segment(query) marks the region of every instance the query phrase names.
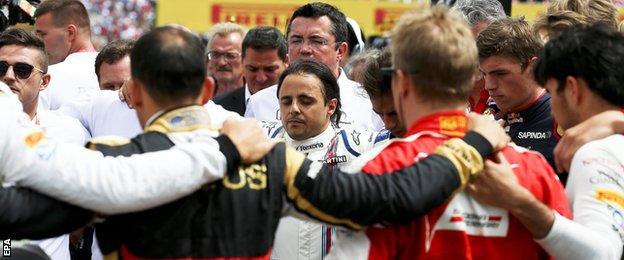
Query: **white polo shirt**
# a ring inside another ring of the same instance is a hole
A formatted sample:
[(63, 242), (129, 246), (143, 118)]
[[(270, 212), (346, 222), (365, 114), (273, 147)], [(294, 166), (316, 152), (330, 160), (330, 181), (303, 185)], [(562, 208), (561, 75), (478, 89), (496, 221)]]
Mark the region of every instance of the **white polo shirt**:
[(45, 90), (40, 93), (38, 108), (40, 111), (49, 110), (56, 110), (64, 104), (78, 99), (83, 94), (95, 90), (99, 90), (99, 86), (95, 70), (95, 59), (98, 53), (96, 52), (77, 52), (69, 55), (64, 61), (49, 67), (48, 71), (51, 76), (51, 80), (49, 85)]
[[(360, 84), (347, 78), (346, 74), (341, 68), (340, 75), (337, 80), (340, 88), (340, 95), (342, 106), (342, 115), (340, 121), (340, 127), (348, 127), (352, 128), (379, 131), (384, 128), (383, 123), (378, 115), (373, 112), (372, 105), (367, 94)], [(245, 117), (249, 117), (254, 118), (260, 121), (273, 122), (280, 122), (279, 101), (277, 97), (277, 84), (253, 94), (250, 98), (246, 108)]]
[[(69, 103), (61, 107), (58, 111), (66, 115), (76, 118), (86, 129), (90, 133), (91, 137), (114, 136), (128, 138), (132, 138), (143, 132), (135, 110), (128, 107), (126, 103), (120, 100), (117, 91), (103, 90), (98, 90), (81, 97), (79, 101)], [(238, 114), (228, 111), (211, 101), (204, 105), (208, 110), (213, 124), (217, 126), (221, 126), (224, 120), (229, 117), (240, 117)]]

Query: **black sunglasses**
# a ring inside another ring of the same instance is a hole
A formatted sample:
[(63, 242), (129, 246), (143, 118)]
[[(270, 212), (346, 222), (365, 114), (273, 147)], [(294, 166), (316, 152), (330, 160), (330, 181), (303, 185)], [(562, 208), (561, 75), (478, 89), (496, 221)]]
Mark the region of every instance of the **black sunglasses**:
[(0, 77), (4, 77), (8, 71), (9, 67), (13, 66), (13, 71), (17, 78), (22, 79), (28, 79), (31, 75), (32, 71), (35, 70), (41, 73), (45, 74), (45, 72), (29, 64), (21, 62), (18, 62), (14, 64), (9, 64), (8, 62), (4, 61), (0, 61)]

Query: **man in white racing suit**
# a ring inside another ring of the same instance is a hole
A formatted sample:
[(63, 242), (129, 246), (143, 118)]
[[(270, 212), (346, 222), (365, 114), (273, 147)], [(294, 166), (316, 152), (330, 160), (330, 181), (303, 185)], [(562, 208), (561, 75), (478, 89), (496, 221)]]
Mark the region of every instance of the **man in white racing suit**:
[[(278, 98), (280, 102), (281, 124), (274, 122), (264, 122), (263, 127), (267, 132), (268, 136), (274, 139), (283, 139), (288, 145), (305, 154), (307, 158), (334, 167), (339, 167), (348, 163), (369, 150), (376, 144), (387, 140), (390, 135), (388, 131), (381, 133), (355, 129), (351, 127), (341, 129), (339, 124), (341, 113), (341, 106), (340, 91), (337, 81), (329, 69), (321, 63), (311, 60), (300, 60), (293, 63), (281, 76), (277, 86)], [(336, 228), (328, 225), (298, 219), (287, 215), (281, 219), (276, 234), (276, 238), (271, 259), (322, 259), (330, 252), (333, 240), (338, 238), (338, 232), (352, 232), (341, 228)]]

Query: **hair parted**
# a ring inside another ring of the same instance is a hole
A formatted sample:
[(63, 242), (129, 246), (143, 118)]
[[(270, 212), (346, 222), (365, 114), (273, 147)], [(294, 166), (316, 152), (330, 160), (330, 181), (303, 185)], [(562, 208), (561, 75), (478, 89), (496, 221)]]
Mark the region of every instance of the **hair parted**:
[(530, 59), (538, 55), (543, 46), (542, 42), (536, 32), (532, 30), (527, 22), (522, 18), (505, 18), (494, 22), (487, 27), (477, 38), (477, 45), (480, 59), (484, 59), (493, 56), (501, 56), (517, 60), (525, 69)]
[(0, 34), (0, 48), (11, 45), (15, 45), (33, 49), (37, 50), (39, 54), (37, 59), (39, 62), (38, 66), (42, 71), (47, 72), (48, 66), (49, 64), (48, 59), (45, 49), (44, 41), (32, 32), (21, 28), (10, 28)]

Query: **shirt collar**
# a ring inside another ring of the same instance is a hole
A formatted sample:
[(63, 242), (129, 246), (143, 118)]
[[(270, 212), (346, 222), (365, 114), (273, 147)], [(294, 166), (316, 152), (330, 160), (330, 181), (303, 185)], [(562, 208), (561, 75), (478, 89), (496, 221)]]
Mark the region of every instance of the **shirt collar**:
[(467, 130), (467, 121), (466, 112), (459, 110), (449, 110), (445, 111), (434, 113), (421, 118), (411, 125), (405, 136), (409, 136), (419, 132), (428, 131), (434, 132), (446, 135), (450, 137), (463, 137)]
[(325, 150), (329, 145), (332, 139), (336, 136), (336, 132), (334, 128), (330, 124), (323, 132), (316, 136), (300, 141), (295, 140), (289, 137), (287, 133), (285, 135), (285, 142), (293, 147), (298, 151), (307, 153), (310, 152), (320, 150)]

